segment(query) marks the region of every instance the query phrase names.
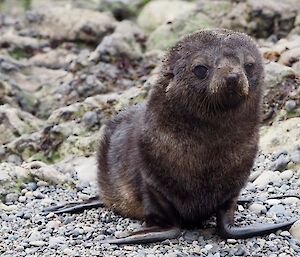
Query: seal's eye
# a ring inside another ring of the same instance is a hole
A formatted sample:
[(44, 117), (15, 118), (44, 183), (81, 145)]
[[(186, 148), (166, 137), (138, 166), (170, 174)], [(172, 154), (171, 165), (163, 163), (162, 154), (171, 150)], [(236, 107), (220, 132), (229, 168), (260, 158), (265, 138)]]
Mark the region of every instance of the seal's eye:
[(201, 65), (198, 65), (194, 67), (193, 72), (199, 79), (203, 79), (207, 76), (208, 72), (208, 70), (205, 66)]
[(246, 63), (244, 66), (246, 72), (249, 74), (253, 71), (254, 65), (253, 63)]

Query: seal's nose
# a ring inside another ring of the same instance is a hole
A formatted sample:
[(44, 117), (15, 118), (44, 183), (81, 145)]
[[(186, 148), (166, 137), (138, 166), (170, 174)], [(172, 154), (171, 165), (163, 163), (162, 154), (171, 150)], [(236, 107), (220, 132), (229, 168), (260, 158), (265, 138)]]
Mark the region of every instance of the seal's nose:
[(232, 84), (230, 85), (234, 84), (238, 84), (237, 83), (239, 79), (239, 75), (235, 73), (231, 73), (233, 74), (229, 74), (226, 78), (226, 83), (228, 84)]

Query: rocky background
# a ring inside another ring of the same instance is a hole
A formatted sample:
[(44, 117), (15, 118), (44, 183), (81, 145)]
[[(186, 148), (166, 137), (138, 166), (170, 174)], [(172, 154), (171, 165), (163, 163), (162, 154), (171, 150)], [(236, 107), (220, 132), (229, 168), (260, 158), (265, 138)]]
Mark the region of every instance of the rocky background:
[(157, 77), (158, 67), (165, 50), (186, 34), (202, 28), (224, 27), (245, 32), (256, 38), (265, 60), (266, 75), (260, 149), (250, 180), (242, 194), (256, 201), (248, 207), (239, 206), (235, 221), (240, 225), (258, 222), (282, 222), (297, 216), (300, 220), (300, 199), (289, 197), (283, 200), (265, 200), (272, 195), (300, 195), (300, 0), (277, 1), (273, 0), (216, 1), (202, 0), (195, 1), (137, 0), (57, 0), (53, 1), (33, 0), (0, 0), (0, 225), (0, 255), (4, 257), (27, 256), (213, 256), (300, 256), (300, 221), (289, 231), (281, 231), (267, 236), (242, 240), (222, 240), (216, 235), (213, 217), (202, 230), (185, 231), (179, 239), (144, 246), (136, 245), (131, 246), (99, 245), (99, 241), (104, 238), (121, 236), (124, 231), (140, 229), (141, 223), (118, 216), (106, 209), (90, 210), (81, 214), (41, 215), (42, 209), (51, 205), (77, 200), (84, 200), (96, 194), (94, 155), (100, 128), (104, 121), (125, 106), (143, 101)]

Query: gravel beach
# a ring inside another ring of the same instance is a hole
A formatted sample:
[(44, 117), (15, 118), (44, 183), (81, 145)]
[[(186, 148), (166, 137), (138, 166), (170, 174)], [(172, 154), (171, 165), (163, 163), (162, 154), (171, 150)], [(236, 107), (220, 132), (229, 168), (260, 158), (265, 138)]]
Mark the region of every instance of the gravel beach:
[[(104, 0), (82, 1), (63, 0), (53, 1), (5, 1), (0, 1), (0, 208), (0, 257), (65, 256), (136, 256), (160, 257), (202, 256), (217, 257), (230, 256), (275, 257), (300, 256), (300, 2), (295, 0), (281, 1), (271, 0), (264, 2), (258, 0), (234, 1), (180, 1)], [(220, 27), (242, 31), (254, 37), (264, 58), (266, 74), (263, 101), (263, 119), (261, 124), (259, 151), (247, 185), (240, 197), (253, 200), (245, 206), (239, 205), (235, 215), (235, 221), (238, 226), (263, 222), (278, 223), (294, 219), (299, 219), (291, 229), (264, 236), (242, 240), (231, 239), (223, 240), (216, 233), (215, 217), (211, 217), (203, 227), (192, 230), (183, 230), (180, 238), (147, 245), (127, 245), (99, 244), (102, 239), (121, 237), (127, 231), (135, 231), (142, 227), (141, 222), (122, 217), (105, 208), (92, 209), (76, 214), (43, 214), (43, 209), (73, 201), (81, 201), (97, 195), (95, 153), (101, 128), (104, 122), (126, 106), (142, 102), (157, 79), (159, 66), (166, 50), (181, 37), (198, 29)], [(289, 196), (282, 199), (271, 199), (279, 195)]]

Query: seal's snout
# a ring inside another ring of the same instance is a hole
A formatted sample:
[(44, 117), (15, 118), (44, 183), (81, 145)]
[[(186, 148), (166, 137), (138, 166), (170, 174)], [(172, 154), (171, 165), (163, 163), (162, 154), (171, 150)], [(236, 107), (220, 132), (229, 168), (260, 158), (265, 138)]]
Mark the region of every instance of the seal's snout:
[(239, 81), (239, 76), (240, 78), (239, 74), (235, 73), (230, 73), (232, 74), (228, 74), (226, 78), (225, 78), (227, 86), (228, 85), (237, 85)]

